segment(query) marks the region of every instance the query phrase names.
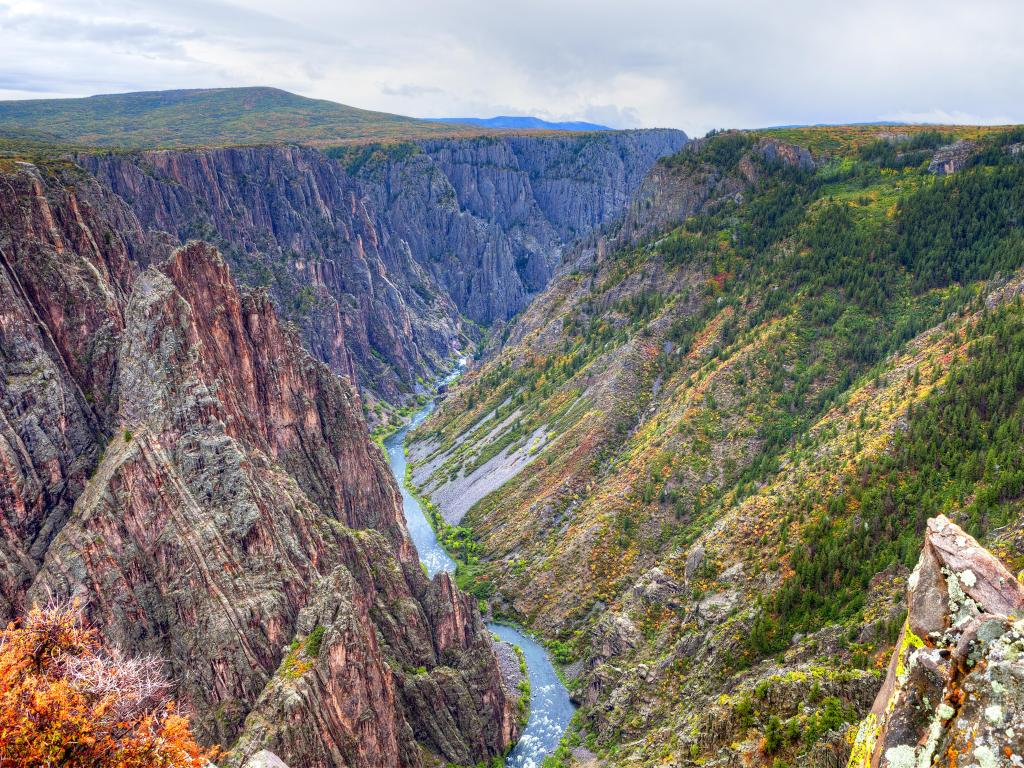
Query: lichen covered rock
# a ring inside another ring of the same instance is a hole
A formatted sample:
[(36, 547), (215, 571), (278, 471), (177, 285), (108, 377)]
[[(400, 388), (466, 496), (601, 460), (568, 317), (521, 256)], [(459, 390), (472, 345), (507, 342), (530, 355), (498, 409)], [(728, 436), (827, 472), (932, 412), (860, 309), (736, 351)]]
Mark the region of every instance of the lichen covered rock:
[(848, 768), (925, 768), (933, 766), (993, 768), (1022, 765), (1024, 754), (1024, 621), (1019, 618), (1024, 610), (1024, 588), (998, 560), (955, 524), (943, 516), (929, 520), (922, 556), (908, 583), (909, 616), (890, 663), (888, 675), (871, 711), (859, 729)]

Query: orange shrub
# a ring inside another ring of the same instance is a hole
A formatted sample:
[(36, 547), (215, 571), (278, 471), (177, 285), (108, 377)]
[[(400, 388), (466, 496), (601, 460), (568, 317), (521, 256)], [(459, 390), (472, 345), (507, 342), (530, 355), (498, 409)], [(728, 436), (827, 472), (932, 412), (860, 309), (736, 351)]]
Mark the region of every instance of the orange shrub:
[(60, 767), (77, 768), (203, 768), (213, 755), (200, 748), (192, 738), (187, 717), (177, 714), (158, 658), (126, 658), (103, 647), (95, 629), (82, 626), (75, 604), (32, 610), (22, 621), (13, 623), (0, 633), (0, 766), (15, 768)]

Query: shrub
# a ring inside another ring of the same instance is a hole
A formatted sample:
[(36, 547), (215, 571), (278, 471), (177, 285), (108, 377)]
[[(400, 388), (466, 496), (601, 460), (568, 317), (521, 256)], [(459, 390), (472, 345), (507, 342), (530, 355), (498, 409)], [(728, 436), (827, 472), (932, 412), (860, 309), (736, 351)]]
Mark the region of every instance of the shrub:
[(314, 658), (319, 656), (319, 654), (325, 632), (325, 628), (321, 625), (317, 625), (312, 631), (306, 639), (305, 649), (307, 655)]
[(550, 643), (549, 647), (552, 654), (556, 661), (560, 664), (568, 664), (572, 662), (574, 655), (573, 650), (570, 644), (563, 641), (555, 640)]
[(85, 768), (203, 768), (216, 755), (199, 747), (192, 737), (187, 717), (178, 713), (157, 657), (128, 658), (104, 648), (95, 629), (84, 627), (73, 604), (32, 610), (22, 621), (13, 623), (0, 633), (0, 764), (14, 768), (41, 766)]

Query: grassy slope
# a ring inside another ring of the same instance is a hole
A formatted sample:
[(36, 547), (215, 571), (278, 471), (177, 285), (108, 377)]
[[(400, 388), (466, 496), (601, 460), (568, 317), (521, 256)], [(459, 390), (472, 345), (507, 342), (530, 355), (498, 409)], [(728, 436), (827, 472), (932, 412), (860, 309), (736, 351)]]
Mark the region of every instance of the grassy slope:
[[(971, 415), (993, 400), (969, 366), (986, 371), (976, 333), (991, 282), (1024, 264), (1016, 202), (1021, 167), (998, 145), (974, 167), (942, 181), (925, 172), (934, 145), (961, 137), (1008, 144), (997, 129), (944, 129), (901, 158), (873, 143), (866, 127), (786, 130), (768, 134), (831, 154), (813, 173), (766, 165), (753, 158), (754, 174), (742, 174), (756, 137), (725, 136), (667, 162), (680, 177), (741, 179), (742, 203), (729, 193), (668, 236), (620, 251), (590, 269), (560, 279), (520, 321), (502, 352), (470, 375), (419, 433), (448, 457), (442, 471), (456, 474), (543, 428), (547, 440), (528, 468), (475, 506), (465, 520), (478, 557), (466, 571), (487, 584), (495, 605), (543, 631), (563, 652), (598, 663), (582, 683), (591, 692), (583, 712), (593, 747), (606, 754), (641, 758), (641, 764), (741, 751), (756, 764), (805, 765), (815, 750), (841, 749), (842, 731), (865, 708), (877, 683), (875, 670), (900, 624), (902, 581), (918, 550), (922, 513), (945, 510), (995, 545), (1020, 536), (1020, 489), (990, 467), (1006, 467), (1024, 442), (1018, 428), (999, 432), (999, 453), (979, 448), (1000, 426)], [(636, 645), (604, 659), (609, 618), (615, 616), (637, 631)], [(1024, 399), (1012, 369), (998, 373), (1006, 414)], [(943, 400), (948, 376), (971, 384), (953, 405)], [(673, 585), (670, 599), (648, 589), (654, 568)], [(698, 542), (707, 554), (688, 581), (684, 563)], [(980, 420), (975, 442), (942, 439)], [(1024, 311), (1011, 300), (1000, 322), (1012, 327)], [(933, 471), (921, 462), (978, 468), (970, 472)], [(1016, 359), (1020, 349), (1005, 343), (994, 359)], [(1000, 336), (986, 318), (982, 336)]]
[(144, 92), (65, 99), (25, 100), (0, 102), (0, 147), (60, 145), (78, 147), (131, 148), (166, 148), (288, 142), (327, 145), (358, 139), (402, 139), (481, 133), (483, 129), (428, 121), (364, 110), (324, 100), (311, 99), (273, 88), (255, 87)]

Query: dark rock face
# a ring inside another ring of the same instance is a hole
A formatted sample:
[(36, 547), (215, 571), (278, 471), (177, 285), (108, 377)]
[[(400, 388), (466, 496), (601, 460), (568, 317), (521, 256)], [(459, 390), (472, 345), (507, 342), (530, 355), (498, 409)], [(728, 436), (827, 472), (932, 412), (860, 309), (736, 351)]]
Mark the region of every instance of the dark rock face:
[(388, 223), (367, 199), (365, 185), (349, 177), (338, 163), (316, 150), (293, 147), (266, 147), (81, 157), (79, 161), (129, 204), (148, 229), (170, 231), (180, 242), (197, 236), (217, 241), (243, 282), (267, 286), (281, 311), (300, 325), (308, 348), (338, 373), (353, 377), (366, 389), (394, 401), (420, 377), (432, 377), (464, 340), (457, 308), (412, 257), (407, 243), (392, 235)]
[(381, 454), (368, 440), (355, 389), (303, 350), (297, 337), (279, 321), (266, 291), (239, 291), (224, 260), (212, 247), (196, 241), (164, 258), (167, 244), (152, 240), (120, 199), (77, 170), (26, 167), (3, 176), (0, 200), (0, 610), (6, 620), (32, 602), (77, 594), (108, 641), (126, 652), (159, 654), (178, 683), (177, 696), (195, 710), (194, 728), (207, 742), (237, 743), (228, 761), (237, 764), (267, 748), (293, 766), (418, 766), (424, 749), (450, 762), (475, 763), (500, 753), (515, 737), (515, 721), (485, 629), (474, 604), (444, 576), (427, 580), (407, 536), (396, 488)]
[(169, 232), (181, 242), (193, 236), (215, 240), (243, 283), (268, 286), (278, 309), (301, 326), (307, 347), (337, 372), (354, 376), (363, 389), (396, 402), (413, 388), (418, 377), (432, 378), (467, 340), (459, 314), (485, 325), (512, 317), (544, 288), (561, 262), (563, 250), (581, 236), (620, 217), (650, 166), (661, 156), (678, 150), (687, 139), (680, 131), (652, 130), (551, 137), (512, 137), (430, 141), (383, 152), (371, 162), (343, 164), (314, 149), (291, 147), (243, 148), (80, 157), (79, 161), (128, 203), (148, 230)]
[(675, 152), (688, 140), (683, 132), (671, 130), (643, 130), (555, 137), (511, 137), (432, 141), (422, 143), (422, 156), (388, 166), (387, 196), (380, 203), (392, 213), (395, 229), (448, 292), (464, 314), (482, 325), (508, 319), (525, 307), (532, 296), (543, 289), (561, 263), (563, 251), (580, 238), (620, 217), (649, 169), (659, 157)]
[(966, 140), (962, 140), (950, 145), (939, 148), (930, 162), (928, 168), (930, 172), (941, 176), (956, 173), (967, 165), (976, 147), (976, 143)]
[(1018, 729), (1024, 718), (1024, 662), (1024, 623), (1018, 618), (1024, 608), (1024, 588), (1002, 563), (946, 517), (929, 519), (923, 554), (908, 583), (909, 616), (890, 663), (888, 675), (867, 719), (861, 724), (849, 768), (911, 768), (918, 765), (939, 766), (977, 765), (986, 768), (1017, 765), (1024, 750), (1024, 735)]

